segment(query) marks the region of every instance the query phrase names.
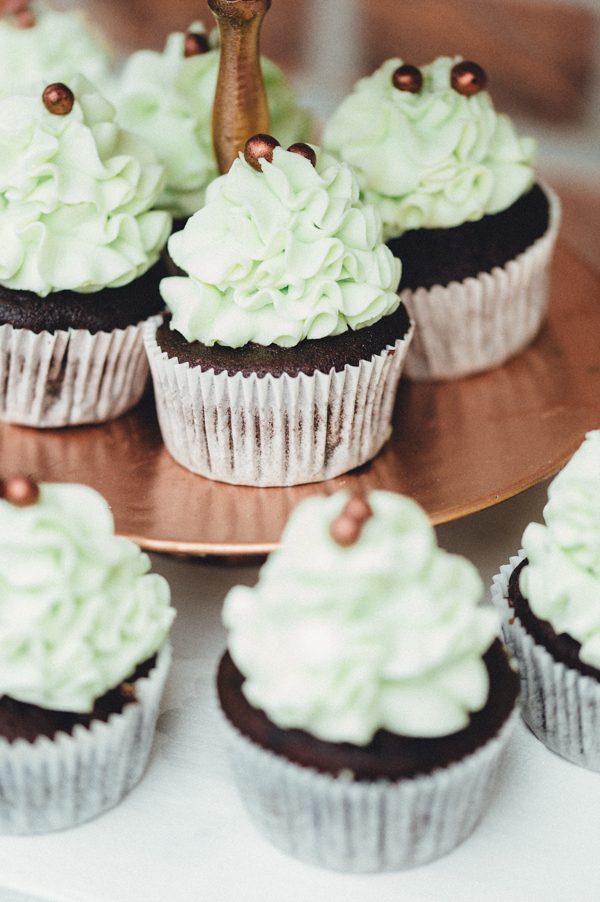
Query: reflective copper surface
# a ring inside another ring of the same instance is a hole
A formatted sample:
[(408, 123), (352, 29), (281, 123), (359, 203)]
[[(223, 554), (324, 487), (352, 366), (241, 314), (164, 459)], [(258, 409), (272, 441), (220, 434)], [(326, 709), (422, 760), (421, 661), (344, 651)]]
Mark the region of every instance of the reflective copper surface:
[(384, 450), (372, 463), (328, 483), (288, 488), (247, 488), (215, 483), (192, 474), (175, 464), (162, 445), (150, 397), (133, 412), (105, 426), (46, 431), (0, 425), (1, 474), (6, 477), (25, 472), (39, 480), (81, 481), (101, 490), (112, 506), (118, 531), (151, 550), (203, 555), (255, 555), (274, 548), (291, 509), (303, 498), (315, 492), (344, 487), (361, 493), (378, 486), (410, 494), (424, 506), (435, 524), (455, 519), (508, 498), (555, 472), (575, 450), (587, 430), (600, 426), (600, 279), (568, 250), (558, 247), (553, 274), (553, 295), (548, 322), (536, 342), (524, 353), (501, 368), (482, 375), (447, 383), (431, 384), (402, 383), (396, 408), (394, 435)]

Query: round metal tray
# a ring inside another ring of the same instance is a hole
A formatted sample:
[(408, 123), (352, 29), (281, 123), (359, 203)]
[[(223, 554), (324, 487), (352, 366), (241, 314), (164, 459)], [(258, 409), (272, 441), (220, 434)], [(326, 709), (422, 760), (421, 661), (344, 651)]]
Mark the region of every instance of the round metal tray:
[(106, 425), (45, 431), (0, 424), (0, 444), (3, 476), (27, 472), (40, 480), (84, 482), (101, 491), (112, 507), (118, 533), (131, 538), (148, 550), (196, 555), (254, 555), (268, 553), (276, 544), (293, 506), (312, 493), (341, 488), (368, 490), (384, 488), (412, 495), (425, 509), (435, 524), (449, 521), (494, 504), (529, 487), (558, 470), (578, 446), (586, 431), (600, 426), (600, 279), (570, 252), (559, 246), (554, 262), (552, 299), (547, 323), (532, 346), (505, 366), (478, 376), (446, 383), (401, 383), (395, 414), (393, 437), (376, 459), (358, 470), (325, 483), (287, 488), (252, 488), (227, 485), (195, 476), (175, 463), (162, 444), (150, 395), (134, 411)]

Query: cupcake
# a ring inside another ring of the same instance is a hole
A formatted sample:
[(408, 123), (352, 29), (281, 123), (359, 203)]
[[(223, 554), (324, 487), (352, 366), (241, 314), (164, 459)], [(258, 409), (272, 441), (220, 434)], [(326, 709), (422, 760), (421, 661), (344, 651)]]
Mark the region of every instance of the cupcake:
[(364, 200), (378, 206), (389, 246), (404, 261), (400, 292), (416, 324), (416, 336), (407, 360), (406, 373), (414, 379), (450, 379), (495, 367), (528, 346), (540, 328), (548, 302), (548, 270), (559, 221), (558, 199), (550, 189), (534, 182), (535, 145), (531, 139), (519, 137), (507, 115), (496, 113), (487, 90), (485, 73), (478, 64), (445, 56), (420, 69), (391, 58), (372, 75), (358, 82), (352, 94), (344, 100), (324, 130), (324, 147), (355, 167)]
[(115, 537), (111, 514), (103, 498), (85, 485), (38, 484), (22, 476), (2, 482), (0, 509), (0, 832), (28, 834), (67, 828), (90, 819), (117, 804), (142, 776), (149, 756), (160, 699), (169, 664), (168, 631), (175, 613), (170, 605), (168, 584), (161, 576), (149, 574), (150, 561), (131, 541)]
[(67, 84), (32, 85), (0, 98), (0, 403), (0, 420), (39, 427), (54, 427), (104, 421), (119, 415), (137, 403), (144, 389), (148, 372), (141, 336), (143, 322), (158, 319), (164, 306), (157, 286), (164, 269), (157, 262), (171, 228), (170, 214), (152, 209), (163, 188), (163, 169), (143, 140), (124, 131), (114, 122), (115, 110), (83, 76), (74, 76)]
[[(186, 33), (176, 32), (168, 36), (163, 53), (147, 50), (139, 51), (130, 56), (125, 65), (115, 89), (119, 120), (124, 127), (143, 136), (153, 148), (166, 169), (167, 179), (158, 205), (171, 212), (176, 219), (184, 220), (202, 207), (207, 186), (218, 174), (212, 135), (212, 114), (220, 57), (219, 48), (210, 44), (202, 23), (193, 23)], [(262, 58), (261, 64), (271, 120), (271, 131), (283, 145), (310, 139), (311, 121), (308, 113), (298, 107), (293, 92), (281, 70), (266, 58)]]
[(483, 585), (470, 562), (440, 550), (426, 515), (415, 501), (379, 490), (366, 498), (342, 492), (310, 498), (294, 509), (280, 544), (262, 569), (256, 588), (237, 586), (226, 596), (223, 619), (230, 632), (227, 651), (219, 664), (217, 686), (238, 788), (253, 820), (276, 846), (309, 862), (344, 871), (389, 870), (416, 866), (447, 853), (470, 834), (490, 800), (499, 758), (513, 725), (518, 680), (496, 636), (498, 621), (492, 609), (477, 606)]
[(305, 483), (329, 479), (370, 460), (388, 439), (394, 398), (405, 354), (413, 331), (396, 291), (401, 266), (381, 241), (381, 224), (374, 208), (359, 203), (357, 182), (348, 166), (305, 144), (296, 144), (286, 151), (270, 136), (254, 135), (227, 174), (210, 183), (205, 204), (168, 243), (170, 257), (188, 276), (163, 279), (160, 290), (172, 314), (171, 322), (145, 330), (160, 425), (166, 447), (178, 462), (192, 471), (225, 482), (263, 486)]
[(600, 430), (588, 433), (584, 442), (567, 465), (550, 484), (547, 503), (543, 513), (545, 524), (529, 523), (522, 537), (523, 550), (501, 569), (492, 585), (492, 598), (502, 614), (504, 637), (519, 661), (522, 684), (522, 716), (532, 732), (551, 750), (572, 762), (600, 772)]
[(107, 47), (100, 36), (90, 25), (80, 10), (57, 10), (50, 7), (44, 2), (31, 3), (26, 0), (11, 0), (4, 3), (4, 14), (0, 19), (0, 93), (11, 93), (25, 85), (42, 80), (46, 83), (71, 79), (75, 75), (81, 73), (97, 86), (101, 87), (105, 85), (110, 76), (111, 57)]

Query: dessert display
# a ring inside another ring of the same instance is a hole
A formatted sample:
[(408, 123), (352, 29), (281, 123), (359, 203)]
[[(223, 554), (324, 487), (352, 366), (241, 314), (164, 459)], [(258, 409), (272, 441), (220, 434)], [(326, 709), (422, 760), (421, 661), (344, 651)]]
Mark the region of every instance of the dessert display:
[[(120, 123), (127, 129), (142, 135), (153, 148), (166, 170), (166, 180), (158, 205), (170, 211), (175, 218), (185, 219), (202, 207), (207, 186), (218, 174), (212, 135), (212, 115), (221, 52), (215, 40), (210, 42), (201, 23), (193, 23), (186, 33), (176, 32), (168, 36), (163, 53), (147, 50), (137, 51), (128, 58), (115, 88), (114, 97)], [(312, 118), (298, 106), (283, 71), (264, 57), (261, 62), (272, 132), (283, 146), (310, 139)]]
[(139, 401), (149, 374), (141, 339), (143, 322), (159, 319), (164, 306), (157, 286), (163, 270), (158, 260), (171, 228), (171, 216), (153, 208), (163, 188), (164, 170), (143, 140), (121, 129), (115, 121), (115, 108), (80, 74), (66, 83), (36, 83), (0, 97), (3, 127), (0, 132), (0, 371), (0, 420), (39, 427), (53, 427), (103, 421), (118, 416)]
[(0, 487), (0, 715), (0, 833), (38, 833), (70, 827), (94, 817), (117, 804), (142, 776), (149, 756), (160, 699), (170, 660), (168, 633), (174, 614), (165, 578), (149, 573), (150, 561), (132, 542), (116, 537), (109, 507), (100, 495), (84, 485), (37, 483), (24, 476), (4, 480)]
[(102, 88), (108, 84), (111, 76), (112, 57), (106, 44), (98, 32), (94, 30), (80, 9), (57, 10), (42, 0), (3, 0), (0, 5), (0, 93), (7, 94), (33, 82), (43, 81), (47, 84), (59, 81), (64, 82), (81, 73), (96, 86)]
[(469, 835), (487, 807), (499, 758), (514, 723), (518, 678), (496, 636), (498, 621), (493, 609), (477, 606), (483, 584), (470, 562), (437, 548), (434, 531), (423, 511), (409, 498), (377, 490), (366, 497), (343, 492), (308, 499), (296, 508), (283, 534), (281, 545), (268, 559), (254, 588), (236, 586), (225, 599), (223, 619), (229, 630), (228, 650), (219, 665), (217, 689), (231, 747), (236, 783), (251, 816), (273, 844), (312, 863), (347, 871), (389, 870), (414, 866), (446, 854)]
[(520, 666), (523, 718), (532, 731), (549, 749), (581, 766), (600, 772), (600, 576), (600, 429), (590, 433), (570, 461), (551, 483), (544, 512), (545, 524), (530, 523), (523, 535), (523, 550), (506, 564), (494, 579), (491, 596), (502, 614), (505, 640), (515, 654)]
[(272, 136), (253, 135), (227, 173), (209, 184), (205, 204), (168, 243), (170, 257), (188, 275), (163, 279), (160, 288), (173, 319), (157, 328), (149, 323), (145, 335), (162, 435), (169, 452), (178, 462), (194, 472), (225, 482), (262, 486), (287, 485), (325, 480), (372, 459), (389, 437), (392, 410), (401, 369), (413, 330), (396, 292), (401, 266), (382, 242), (380, 221), (374, 208), (360, 204), (357, 184), (351, 169), (317, 148), (300, 143), (284, 150)]
[(486, 87), (486, 74), (478, 64), (458, 58), (443, 57), (419, 68), (396, 59), (388, 60), (369, 77), (360, 80), (326, 125), (323, 146), (355, 168), (364, 200), (376, 204), (382, 216), (386, 241), (404, 263), (400, 292), (416, 325), (415, 339), (407, 360), (406, 374), (415, 379), (449, 379), (495, 367), (525, 348), (539, 331), (548, 302), (548, 270), (558, 227), (559, 213), (558, 199), (548, 187), (534, 182), (534, 141), (519, 137), (508, 116), (496, 113)]

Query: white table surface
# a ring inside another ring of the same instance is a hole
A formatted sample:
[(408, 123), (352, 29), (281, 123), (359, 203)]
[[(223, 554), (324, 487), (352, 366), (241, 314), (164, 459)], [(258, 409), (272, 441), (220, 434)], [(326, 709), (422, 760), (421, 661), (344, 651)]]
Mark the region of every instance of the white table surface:
[[(163, 704), (150, 766), (140, 785), (115, 809), (92, 822), (75, 829), (40, 837), (0, 838), (0, 901), (23, 902), (35, 899), (135, 902), (356, 902), (397, 900), (525, 902), (600, 901), (600, 776), (580, 769), (549, 753), (520, 723), (508, 749), (491, 809), (470, 839), (445, 858), (413, 871), (379, 875), (342, 875), (307, 866), (275, 850), (255, 831), (237, 797), (224, 751), (212, 693), (214, 669), (225, 639), (219, 616), (223, 597), (232, 583), (256, 581), (256, 566), (228, 568), (222, 564), (155, 556), (153, 566), (170, 580), (178, 615), (173, 631), (175, 657)], [(517, 547), (526, 522), (539, 517), (547, 493), (545, 483), (499, 506), (438, 529), (440, 545), (469, 556), (479, 567), (485, 583)]]

